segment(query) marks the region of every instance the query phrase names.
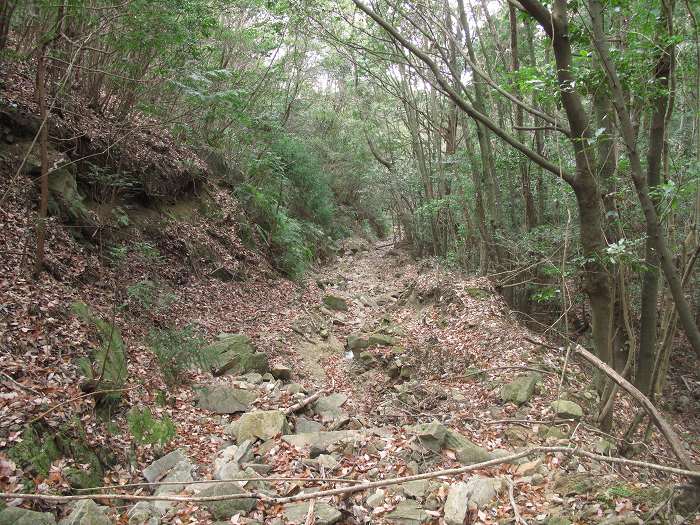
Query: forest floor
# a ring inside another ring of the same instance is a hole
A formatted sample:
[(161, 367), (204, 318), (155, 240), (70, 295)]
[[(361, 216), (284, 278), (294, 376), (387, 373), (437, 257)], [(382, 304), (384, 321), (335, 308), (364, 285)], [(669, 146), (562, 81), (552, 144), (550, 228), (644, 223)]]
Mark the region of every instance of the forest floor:
[[(413, 258), (396, 248), (351, 240), (336, 260), (299, 284), (274, 278), (260, 259), (245, 282), (193, 279), (175, 290), (178, 299), (165, 310), (127, 314), (114, 309), (111, 287), (91, 282), (76, 290), (67, 276), (62, 282), (46, 277), (38, 284), (17, 278), (18, 260), (8, 260), (2, 285), (5, 331), (2, 364), (0, 419), (7, 432), (0, 439), (2, 449), (22, 442), (22, 425), (38, 418), (55, 430), (69, 417), (81, 418), (92, 446), (111, 450), (119, 460), (104, 473), (105, 486), (143, 482), (142, 468), (164, 453), (179, 449), (184, 453), (188, 474), (181, 480), (179, 470), (160, 472), (165, 481), (221, 479), (229, 471), (271, 478), (335, 478), (370, 481), (448, 469), (539, 445), (571, 446), (614, 455), (621, 435), (638, 407), (621, 393), (616, 406), (617, 429), (607, 435), (593, 426), (596, 402), (588, 371), (560, 352), (530, 342), (537, 338), (516, 319), (486, 278), (471, 278)], [(661, 473), (554, 453), (449, 477), (327, 497), (308, 510), (308, 503), (281, 505), (257, 501), (246, 507), (221, 510), (198, 502), (164, 503), (155, 511), (164, 523), (213, 523), (213, 515), (230, 523), (446, 523), (465, 513), (467, 523), (507, 523), (517, 519), (532, 523), (641, 523), (641, 519), (681, 519), (679, 509), (670, 504), (671, 488), (682, 479)], [(90, 295), (91, 307), (121, 326), (129, 357), (124, 407), (148, 406), (156, 417), (167, 415), (176, 423), (177, 437), (163, 450), (149, 445), (134, 447), (124, 418), (114, 418), (119, 430), (108, 432), (94, 414), (94, 399), (81, 394), (75, 356), (91, 347), (88, 327), (65, 312), (71, 302)], [(184, 383), (166, 389), (145, 341), (146, 326), (162, 324), (165, 315), (178, 326), (193, 322), (212, 338), (219, 333), (245, 333), (275, 366), (289, 366), (292, 377), (275, 380), (253, 375), (212, 377), (207, 371), (192, 372)], [(288, 425), (268, 439), (234, 445), (243, 418), (258, 411), (282, 410), (324, 389), (321, 399), (286, 416)], [(256, 395), (243, 414), (220, 415), (199, 407), (197, 386), (248, 390)], [(244, 485), (280, 497), (344, 485), (314, 484), (298, 480), (271, 480)], [(698, 419), (676, 407), (667, 414), (697, 461), (700, 456)], [(32, 475), (39, 491), (68, 493), (68, 483), (64, 475), (71, 459), (55, 460), (48, 475)], [(647, 443), (638, 443), (635, 459), (671, 465), (676, 463), (656, 432)], [(0, 451), (0, 482), (4, 492), (20, 492), (27, 474)], [(504, 384), (536, 377), (521, 404), (503, 400)], [(581, 406), (584, 417), (566, 421), (552, 412), (551, 403), (561, 398)], [(108, 514), (120, 523), (140, 523), (124, 502), (100, 500), (111, 505)], [(217, 487), (184, 483), (155, 489), (191, 496)], [(21, 216), (3, 215), (3, 231), (21, 232)], [(151, 487), (109, 489), (120, 494), (151, 494)], [(34, 508), (64, 515), (68, 509), (39, 503)], [(8, 240), (9, 253), (21, 254), (20, 236)], [(323, 302), (328, 295), (342, 300), (338, 311)], [(166, 404), (156, 402), (161, 392), (168, 392)], [(134, 261), (128, 278), (139, 268)]]

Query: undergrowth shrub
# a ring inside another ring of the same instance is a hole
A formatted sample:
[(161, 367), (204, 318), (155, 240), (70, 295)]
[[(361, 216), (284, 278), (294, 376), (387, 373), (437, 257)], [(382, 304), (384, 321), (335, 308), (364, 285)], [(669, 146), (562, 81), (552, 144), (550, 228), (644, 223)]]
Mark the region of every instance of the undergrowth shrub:
[(218, 356), (215, 350), (209, 350), (204, 339), (192, 326), (188, 325), (182, 329), (170, 328), (154, 330), (149, 334), (149, 345), (156, 357), (166, 382), (171, 385), (183, 379), (184, 372), (188, 369), (195, 367), (209, 369), (216, 361)]
[(166, 308), (172, 304), (177, 300), (177, 296), (169, 290), (155, 282), (150, 280), (142, 280), (127, 287), (126, 292), (130, 303), (134, 303), (144, 309), (149, 309), (153, 308), (160, 310)]
[(175, 437), (176, 433), (176, 429), (172, 420), (167, 415), (160, 419), (154, 418), (149, 408), (140, 409), (134, 406), (127, 414), (127, 422), (132, 435), (137, 443), (156, 445), (163, 447)]

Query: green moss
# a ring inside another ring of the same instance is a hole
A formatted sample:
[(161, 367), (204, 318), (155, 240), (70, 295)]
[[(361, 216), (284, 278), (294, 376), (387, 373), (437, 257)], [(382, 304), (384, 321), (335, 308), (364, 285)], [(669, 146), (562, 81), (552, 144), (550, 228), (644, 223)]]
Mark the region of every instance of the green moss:
[(78, 419), (74, 419), (62, 425), (56, 432), (49, 432), (47, 428), (37, 425), (26, 429), (22, 436), (22, 441), (8, 450), (8, 456), (23, 469), (33, 475), (48, 475), (52, 463), (62, 457), (68, 458), (81, 468), (73, 467), (66, 469), (67, 478), (72, 486), (79, 488), (89, 488), (101, 485), (104, 474), (104, 465), (114, 463), (114, 457), (108, 452), (102, 452), (101, 456), (90, 447), (83, 425)]
[(48, 475), (51, 464), (56, 460), (61, 457), (61, 453), (54, 439), (50, 437), (42, 441), (39, 436), (44, 432), (29, 426), (22, 434), (22, 440), (8, 450), (8, 456), (16, 463), (31, 473), (44, 475)]
[(488, 291), (479, 288), (473, 287), (468, 287), (464, 289), (468, 295), (473, 298), (481, 300), (486, 299), (490, 295)]

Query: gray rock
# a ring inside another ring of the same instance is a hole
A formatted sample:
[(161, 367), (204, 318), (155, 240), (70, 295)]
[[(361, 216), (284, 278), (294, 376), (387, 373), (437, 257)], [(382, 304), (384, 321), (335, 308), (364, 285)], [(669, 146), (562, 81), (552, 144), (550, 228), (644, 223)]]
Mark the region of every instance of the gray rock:
[(550, 406), (556, 415), (563, 418), (580, 419), (583, 415), (583, 411), (581, 406), (571, 401), (565, 400), (558, 400), (553, 402), (552, 402)]
[(445, 447), (454, 451), (456, 455), (457, 460), (464, 465), (469, 465), (486, 461), (492, 459), (491, 454), (485, 449), (477, 445), (464, 436), (452, 430), (448, 430), (445, 437)]
[[(314, 508), (315, 521), (316, 525), (331, 525), (341, 520), (342, 516), (341, 512), (327, 503), (319, 501), (317, 501)], [(306, 502), (301, 502), (285, 505), (283, 512), (286, 519), (292, 524), (298, 525), (305, 523), (309, 509), (310, 503)]]
[(213, 372), (215, 376), (219, 376), (230, 373), (237, 374), (242, 374), (253, 371), (263, 374), (269, 371), (269, 364), (266, 354), (257, 351), (253, 345), (252, 340), (243, 334), (220, 334), (217, 341), (209, 345), (207, 351), (218, 356), (216, 360)]
[(351, 430), (345, 430), (343, 431), (334, 431), (322, 432), (302, 433), (291, 435), (285, 435), (281, 438), (286, 442), (300, 449), (307, 447), (315, 446), (325, 451), (329, 445), (345, 440), (360, 440), (364, 435), (361, 431)]
[(444, 517), (446, 525), (463, 525), (468, 512), (469, 494), (469, 488), (465, 482), (458, 482), (460, 483), (451, 484), (448, 493), (444, 508)]
[[(174, 466), (173, 468), (163, 480), (168, 483), (177, 483), (172, 485), (162, 485), (157, 487), (155, 491), (155, 495), (160, 496), (165, 496), (176, 495), (182, 491), (187, 485), (194, 480), (191, 474), (192, 466), (188, 461), (183, 461)], [(161, 500), (153, 502), (153, 507), (158, 515), (161, 515), (174, 505), (174, 502)]]
[(268, 411), (255, 411), (244, 414), (240, 419), (236, 431), (237, 442), (241, 442), (250, 439), (257, 439), (268, 440), (281, 433), (284, 434), (289, 433), (289, 429), (285, 413), (279, 410), (272, 410)]
[(595, 449), (598, 454), (605, 455), (612, 455), (615, 449), (615, 445), (611, 442), (601, 437), (596, 444)]
[(338, 296), (330, 295), (324, 295), (323, 302), (325, 306), (332, 310), (345, 312), (348, 311), (348, 305), (346, 300)]
[(56, 521), (53, 515), (49, 513), (43, 513), (15, 507), (9, 507), (4, 510), (0, 511), (0, 525), (55, 525)]
[(418, 502), (410, 498), (399, 503), (397, 507), (390, 513), (386, 517), (392, 522), (402, 525), (416, 525), (428, 522), (430, 517)]
[(417, 500), (422, 500), (425, 496), (429, 489), (430, 485), (430, 480), (416, 480), (401, 484), (400, 486), (404, 494), (408, 497), (413, 498)]
[(160, 521), (159, 517), (155, 516), (155, 510), (151, 502), (145, 501), (140, 501), (130, 509), (127, 513), (129, 520), (129, 525), (159, 525)]
[(475, 476), (466, 481), (466, 488), (468, 495), (468, 502), (473, 503), (480, 507), (485, 505), (491, 502), (503, 488), (503, 480), (499, 478), (491, 478), (479, 476)]
[(386, 493), (383, 489), (377, 489), (377, 491), (370, 495), (366, 500), (366, 505), (373, 509), (383, 505), (385, 499)]
[(271, 372), (272, 376), (276, 379), (283, 380), (289, 380), (292, 374), (292, 370), (290, 367), (283, 365), (276, 365), (271, 368)]
[(352, 334), (347, 337), (346, 346), (347, 350), (355, 352), (360, 351), (364, 349), (369, 347), (369, 343), (368, 339), (358, 334)]
[(322, 396), (314, 403), (313, 408), (314, 412), (321, 417), (322, 422), (332, 422), (347, 415), (340, 407), (347, 401), (347, 395), (339, 393), (335, 393), (328, 396)]
[[(202, 502), (202, 505), (206, 507), (215, 519), (227, 520), (236, 514), (243, 512), (248, 512), (254, 508), (256, 504), (256, 500), (252, 498), (238, 498), (216, 501)], [(229, 483), (218, 483), (208, 487), (201, 491), (198, 495), (203, 497), (237, 495), (246, 493), (237, 482), (231, 482)]]
[(396, 341), (395, 338), (389, 335), (378, 333), (369, 336), (368, 340), (369, 346), (390, 346), (394, 345)]
[(418, 437), (420, 443), (428, 449), (433, 451), (438, 452), (443, 448), (447, 432), (447, 427), (436, 421), (429, 423), (421, 423), (408, 428), (409, 430), (415, 433)]
[(290, 384), (286, 386), (286, 390), (292, 395), (300, 393), (304, 393), (306, 390), (304, 386), (300, 384), (296, 383), (290, 383)]
[(198, 405), (202, 408), (218, 414), (230, 414), (247, 411), (252, 403), (257, 397), (256, 393), (246, 390), (238, 389), (222, 385), (210, 385), (198, 389)]
[(257, 372), (250, 372), (241, 376), (245, 381), (254, 385), (255, 385), (259, 384), (263, 382), (263, 375)]
[(81, 500), (74, 505), (72, 511), (67, 517), (59, 521), (59, 525), (111, 525), (111, 522), (103, 510), (104, 507), (99, 506), (92, 500)]
[(313, 433), (318, 432), (322, 430), (323, 426), (322, 424), (312, 420), (306, 419), (308, 418), (299, 417), (295, 424), (295, 433), (301, 434), (302, 433)]
[(539, 374), (534, 373), (519, 376), (512, 381), (511, 383), (503, 385), (500, 394), (501, 400), (505, 402), (512, 402), (520, 406), (530, 400), (534, 392), (536, 384), (540, 379)]
[(187, 457), (182, 450), (177, 449), (157, 460), (141, 472), (146, 479), (146, 480), (151, 483), (156, 481), (166, 474), (179, 463), (188, 461)]

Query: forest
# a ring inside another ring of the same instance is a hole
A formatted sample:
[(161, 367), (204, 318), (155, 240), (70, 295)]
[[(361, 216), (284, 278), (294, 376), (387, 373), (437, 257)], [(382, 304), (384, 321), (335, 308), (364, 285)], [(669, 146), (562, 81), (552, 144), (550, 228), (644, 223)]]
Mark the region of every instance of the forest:
[(684, 0), (2, 0), (0, 9), (0, 524), (147, 524), (170, 523), (361, 524), (694, 524), (700, 519), (700, 144), (700, 2)]

